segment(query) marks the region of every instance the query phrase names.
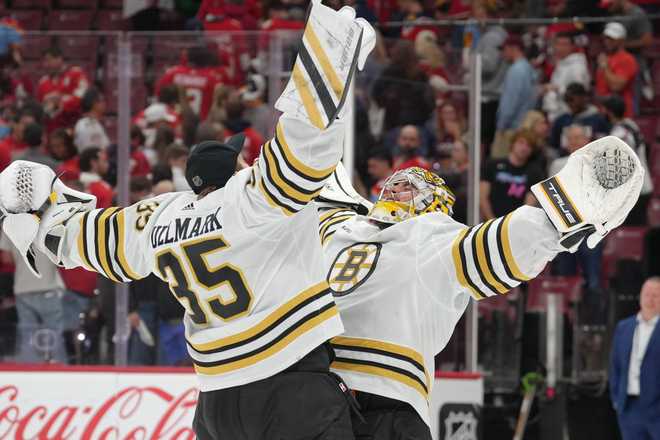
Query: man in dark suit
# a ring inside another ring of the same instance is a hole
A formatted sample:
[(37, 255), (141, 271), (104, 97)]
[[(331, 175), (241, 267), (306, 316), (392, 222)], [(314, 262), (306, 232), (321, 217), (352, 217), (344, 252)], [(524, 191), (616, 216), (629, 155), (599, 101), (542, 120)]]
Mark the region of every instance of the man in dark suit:
[(615, 331), (610, 369), (610, 396), (618, 417), (620, 429), (624, 440), (660, 440), (660, 326), (657, 322), (660, 318), (660, 277), (655, 276), (646, 280), (640, 293), (640, 313), (619, 322)]

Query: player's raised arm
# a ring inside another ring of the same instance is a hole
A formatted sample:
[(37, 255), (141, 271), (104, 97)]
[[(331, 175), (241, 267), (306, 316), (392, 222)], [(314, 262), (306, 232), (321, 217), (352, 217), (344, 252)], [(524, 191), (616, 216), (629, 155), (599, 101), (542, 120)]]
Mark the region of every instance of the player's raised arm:
[(454, 233), (441, 234), (435, 242), (436, 251), (445, 259), (454, 262), (448, 266), (448, 275), (477, 300), (505, 293), (522, 282), (527, 281), (538, 275), (549, 261), (562, 251), (574, 252), (585, 238), (592, 249), (611, 230), (621, 224), (639, 197), (644, 172), (635, 153), (622, 140), (610, 136), (595, 141), (570, 156), (566, 166), (556, 175), (533, 186), (532, 190), (543, 209), (524, 206), (503, 217), (493, 219), (469, 228), (455, 223), (446, 227), (454, 229)]
[(274, 107), (283, 112), (276, 126), (274, 138), (264, 144), (259, 158), (252, 170), (252, 196), (262, 199), (271, 209), (284, 216), (291, 216), (305, 207), (319, 192), (341, 158), (346, 117), (351, 117), (351, 103), (346, 99), (350, 85), (357, 69), (362, 69), (367, 56), (375, 44), (375, 33), (369, 24), (361, 19), (355, 19), (355, 12), (350, 8), (344, 8), (337, 12), (315, 1), (310, 13), (290, 80)]
[(96, 200), (94, 196), (68, 188), (58, 179), (50, 168), (33, 162), (15, 161), (0, 174), (0, 203), (3, 213), (2, 226), (5, 234), (9, 237), (34, 273), (39, 276), (34, 260), (34, 248), (46, 254), (56, 265), (68, 268), (80, 267), (99, 273), (116, 282), (132, 281), (147, 276), (152, 270), (143, 251), (149, 248), (150, 231), (150, 220), (161, 204), (171, 198), (172, 193), (144, 201), (126, 208), (113, 207), (95, 210)]

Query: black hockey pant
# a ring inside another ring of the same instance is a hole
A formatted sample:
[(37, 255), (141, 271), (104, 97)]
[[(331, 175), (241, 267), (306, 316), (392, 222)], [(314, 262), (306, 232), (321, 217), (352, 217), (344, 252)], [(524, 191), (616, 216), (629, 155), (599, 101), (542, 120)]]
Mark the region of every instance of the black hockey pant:
[(356, 392), (355, 396), (361, 408), (360, 412), (364, 421), (355, 413), (352, 418), (353, 429), (356, 440), (431, 440), (432, 436), (428, 426), (419, 415), (409, 404), (397, 400), (362, 392)]
[(311, 352), (298, 362), (284, 371), (266, 379), (240, 386), (208, 392), (200, 392), (193, 425), (198, 440), (353, 440), (349, 402), (353, 399), (346, 387), (337, 376), (329, 372), (329, 366), (333, 356), (332, 348), (326, 343)]

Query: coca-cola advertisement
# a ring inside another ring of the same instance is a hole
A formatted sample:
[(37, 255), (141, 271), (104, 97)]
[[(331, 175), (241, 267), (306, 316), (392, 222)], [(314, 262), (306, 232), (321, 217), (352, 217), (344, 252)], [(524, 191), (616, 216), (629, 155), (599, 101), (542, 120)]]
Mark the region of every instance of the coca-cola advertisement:
[(198, 393), (195, 375), (188, 369), (155, 370), (151, 371), (136, 369), (97, 370), (55, 367), (40, 371), (30, 367), (10, 369), (3, 367), (0, 373), (0, 440), (79, 440), (194, 440), (192, 424)]

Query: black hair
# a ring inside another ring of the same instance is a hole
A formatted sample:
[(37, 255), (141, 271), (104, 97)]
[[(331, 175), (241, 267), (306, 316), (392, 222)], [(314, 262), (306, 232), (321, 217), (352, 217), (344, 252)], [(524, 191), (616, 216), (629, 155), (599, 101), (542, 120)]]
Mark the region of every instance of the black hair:
[(23, 138), (26, 144), (30, 147), (37, 147), (42, 144), (43, 134), (43, 129), (41, 125), (37, 123), (29, 123), (25, 128), (23, 134)]
[(161, 88), (158, 95), (158, 101), (165, 104), (169, 105), (173, 105), (177, 103), (179, 99), (178, 89), (177, 89), (176, 85), (172, 84), (173, 85), (168, 85)]
[(79, 164), (80, 170), (83, 172), (87, 172), (91, 171), (92, 167), (92, 161), (98, 160), (100, 151), (101, 153), (101, 148), (97, 147), (89, 147), (80, 153)]
[(608, 111), (612, 113), (612, 115), (618, 119), (624, 118), (626, 108), (624, 100), (620, 96), (616, 95), (611, 95), (603, 100), (603, 105)]
[(52, 46), (50, 47), (44, 51), (44, 56), (48, 56), (48, 55), (54, 58), (63, 58), (63, 54), (60, 48), (56, 46)]
[(84, 113), (91, 111), (95, 103), (99, 102), (103, 98), (100, 92), (95, 88), (88, 88), (82, 97), (80, 105), (81, 107), (81, 111)]
[(391, 168), (393, 165), (393, 157), (391, 152), (388, 149), (380, 147), (382, 148), (375, 148), (369, 152), (368, 159), (376, 159), (386, 161)]
[(586, 88), (580, 83), (571, 83), (566, 87), (565, 96), (588, 96), (589, 94)]

